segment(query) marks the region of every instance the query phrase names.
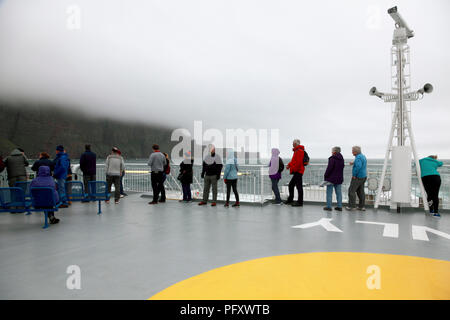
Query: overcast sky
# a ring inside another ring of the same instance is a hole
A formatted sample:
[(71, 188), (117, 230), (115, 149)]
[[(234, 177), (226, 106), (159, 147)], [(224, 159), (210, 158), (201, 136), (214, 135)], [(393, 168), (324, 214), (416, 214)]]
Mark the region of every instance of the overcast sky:
[(78, 108), (99, 115), (163, 124), (175, 128), (185, 127), (192, 130), (194, 120), (202, 120), (204, 128), (233, 129), (279, 129), (282, 157), (290, 156), (292, 138), (300, 138), (312, 158), (328, 157), (332, 145), (342, 146), (344, 157), (351, 158), (351, 145), (361, 145), (364, 153), (371, 158), (383, 158), (390, 128), (391, 105), (367, 94), (371, 86), (376, 86), (382, 91), (390, 92), (390, 52), (394, 22), (385, 11), (395, 5), (416, 35), (410, 39), (412, 86), (417, 89), (427, 82), (433, 83), (435, 92), (412, 104), (412, 124), (420, 157), (436, 153), (443, 158), (450, 158), (450, 58), (450, 1), (374, 1), (222, 0), (101, 0), (72, 1), (58, 0), (0, 0), (0, 96), (10, 98), (25, 98), (32, 101), (46, 100)]

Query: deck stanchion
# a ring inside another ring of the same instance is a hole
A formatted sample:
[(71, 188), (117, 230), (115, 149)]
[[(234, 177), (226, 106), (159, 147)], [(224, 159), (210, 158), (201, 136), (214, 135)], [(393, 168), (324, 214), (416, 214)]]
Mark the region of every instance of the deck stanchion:
[(43, 228), (44, 229), (48, 228), (49, 224), (48, 226), (48, 213), (45, 209), (44, 213), (45, 217), (45, 222)]

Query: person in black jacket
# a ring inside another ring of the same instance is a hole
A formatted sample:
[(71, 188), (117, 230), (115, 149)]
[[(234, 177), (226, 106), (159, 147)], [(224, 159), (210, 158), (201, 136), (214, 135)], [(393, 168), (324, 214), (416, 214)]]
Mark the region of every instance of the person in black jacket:
[(202, 177), (204, 181), (203, 200), (197, 205), (206, 205), (209, 197), (209, 192), (212, 184), (213, 201), (210, 206), (216, 206), (217, 196), (217, 192), (218, 180), (220, 179), (221, 171), (223, 166), (221, 157), (215, 153), (215, 149), (214, 145), (210, 145), (210, 154), (206, 156), (203, 162), (201, 178)]
[(193, 166), (194, 160), (192, 157), (191, 152), (186, 152), (184, 155), (184, 159), (180, 164), (180, 172), (178, 178), (180, 181), (182, 185), (183, 195), (183, 199), (179, 201), (181, 202), (192, 202), (191, 190), (190, 185), (192, 184), (193, 180)]
[(160, 202), (164, 203), (166, 200), (166, 195), (165, 190), (164, 183), (167, 178), (167, 176), (170, 172), (170, 159), (168, 154), (167, 153), (163, 153), (166, 159), (166, 162), (164, 166), (162, 177), (162, 181), (160, 193), (161, 195), (159, 202)]
[(39, 156), (39, 160), (35, 161), (31, 169), (32, 171), (37, 172), (38, 172), (40, 167), (43, 166), (48, 166), (50, 169), (51, 176), (53, 173), (54, 167), (54, 163), (51, 159), (50, 161), (50, 155), (46, 152), (41, 152)]
[(83, 174), (83, 178), (84, 188), (86, 193), (89, 193), (89, 181), (95, 181), (96, 179), (96, 154), (91, 151), (91, 145), (87, 144), (86, 146), (85, 144), (85, 152), (81, 155), (80, 160), (80, 168)]

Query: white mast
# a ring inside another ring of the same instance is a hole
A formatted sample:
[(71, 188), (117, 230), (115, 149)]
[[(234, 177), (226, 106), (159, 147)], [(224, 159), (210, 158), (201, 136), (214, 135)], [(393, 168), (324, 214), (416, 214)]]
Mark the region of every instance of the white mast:
[[(398, 212), (400, 212), (400, 204), (410, 202), (411, 186), (411, 166), (410, 159), (412, 151), (415, 162), (415, 167), (425, 210), (428, 210), (427, 196), (421, 179), (420, 168), (414, 137), (411, 126), (410, 113), (406, 102), (415, 101), (422, 98), (424, 93), (431, 93), (433, 90), (433, 86), (427, 83), (423, 88), (413, 92), (410, 91), (409, 52), (409, 47), (407, 43), (408, 38), (412, 38), (415, 34), (410, 29), (397, 11), (397, 7), (393, 7), (388, 10), (388, 14), (392, 17), (395, 22), (395, 28), (392, 41), (393, 45), (391, 51), (391, 65), (392, 93), (386, 94), (377, 91), (376, 87), (371, 88), (368, 94), (377, 96), (387, 102), (395, 102), (395, 110), (393, 114), (392, 124), (381, 177), (379, 181), (375, 204), (375, 208), (379, 207), (383, 184), (385, 179), (388, 161), (392, 155), (392, 186), (391, 209), (396, 203)], [(394, 138), (397, 138), (397, 143), (394, 147)], [(409, 138), (409, 145), (407, 145), (407, 138)]]

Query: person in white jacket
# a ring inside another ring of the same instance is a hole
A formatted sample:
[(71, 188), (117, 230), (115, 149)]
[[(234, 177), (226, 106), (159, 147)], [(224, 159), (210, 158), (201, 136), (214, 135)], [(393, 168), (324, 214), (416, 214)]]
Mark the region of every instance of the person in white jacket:
[[(110, 193), (112, 184), (114, 184), (115, 190), (114, 194), (115, 200), (115, 204), (118, 204), (120, 199), (120, 178), (124, 170), (125, 165), (123, 158), (120, 154), (120, 150), (116, 147), (112, 147), (112, 152), (106, 159), (105, 165), (106, 169), (106, 179), (107, 183), (108, 193)], [(108, 199), (105, 203), (109, 203)]]

